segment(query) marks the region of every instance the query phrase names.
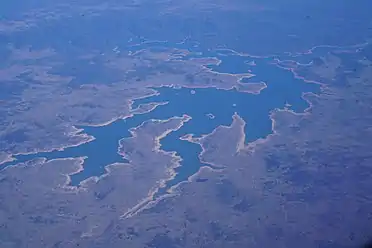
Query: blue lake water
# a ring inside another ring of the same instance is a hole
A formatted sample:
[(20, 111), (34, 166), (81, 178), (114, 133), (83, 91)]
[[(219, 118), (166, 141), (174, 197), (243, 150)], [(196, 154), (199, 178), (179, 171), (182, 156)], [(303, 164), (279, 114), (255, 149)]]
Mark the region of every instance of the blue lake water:
[[(92, 176), (98, 176), (104, 173), (104, 166), (117, 162), (127, 162), (118, 153), (118, 143), (120, 139), (130, 136), (129, 129), (137, 126), (147, 120), (154, 119), (165, 119), (186, 114), (193, 118), (181, 128), (171, 133), (161, 140), (161, 148), (166, 151), (176, 151), (178, 155), (182, 157), (182, 166), (177, 168), (177, 176), (172, 180), (167, 182), (166, 187), (160, 191), (164, 192), (170, 187), (188, 179), (191, 175), (195, 174), (203, 164), (197, 159), (202, 149), (199, 145), (178, 139), (186, 134), (193, 134), (197, 136), (210, 133), (220, 125), (231, 125), (232, 117), (236, 111), (247, 123), (245, 128), (246, 138), (246, 143), (265, 137), (272, 132), (272, 123), (269, 117), (270, 112), (277, 108), (283, 108), (287, 104), (291, 105), (291, 109), (297, 112), (302, 112), (308, 107), (308, 103), (302, 98), (302, 92), (312, 92), (317, 93), (320, 89), (318, 85), (306, 83), (293, 77), (292, 73), (276, 66), (268, 59), (254, 59), (257, 65), (251, 66), (246, 63), (249, 58), (232, 55), (219, 57), (222, 61), (221, 65), (210, 67), (217, 72), (242, 73), (250, 70), (257, 76), (245, 81), (246, 83), (263, 81), (269, 86), (257, 95), (239, 92), (235, 90), (203, 89), (195, 89), (195, 94), (190, 93), (192, 89), (186, 88), (179, 89), (164, 87), (155, 89), (161, 94), (134, 101), (133, 108), (140, 104), (156, 102), (169, 102), (168, 104), (160, 106), (148, 113), (135, 115), (131, 118), (116, 121), (111, 124), (100, 127), (83, 127), (85, 132), (95, 137), (94, 141), (75, 147), (67, 148), (63, 151), (44, 152), (30, 155), (20, 155), (16, 157), (18, 162), (22, 162), (39, 157), (44, 157), (48, 159), (87, 156), (83, 171), (72, 176), (72, 184), (77, 185), (83, 180)], [(214, 119), (207, 117), (210, 113), (214, 115)], [(15, 163), (5, 163), (5, 167)]]

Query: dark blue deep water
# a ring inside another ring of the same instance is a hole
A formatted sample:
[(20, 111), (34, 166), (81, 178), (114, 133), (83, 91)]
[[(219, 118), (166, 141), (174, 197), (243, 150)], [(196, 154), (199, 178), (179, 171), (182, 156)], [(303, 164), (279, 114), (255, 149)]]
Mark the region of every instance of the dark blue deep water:
[[(83, 171), (72, 176), (72, 184), (77, 185), (83, 180), (92, 176), (98, 176), (104, 173), (104, 166), (116, 162), (126, 162), (118, 153), (118, 142), (123, 138), (130, 136), (129, 129), (151, 119), (165, 119), (186, 114), (193, 118), (182, 127), (161, 140), (162, 149), (168, 151), (176, 151), (178, 155), (182, 157), (182, 166), (176, 169), (177, 175), (173, 180), (169, 181), (162, 192), (174, 185), (186, 180), (203, 166), (198, 158), (202, 148), (197, 144), (178, 139), (186, 134), (193, 134), (197, 136), (210, 133), (220, 125), (231, 125), (232, 117), (236, 111), (247, 123), (245, 128), (246, 138), (246, 143), (265, 137), (272, 132), (272, 123), (269, 116), (270, 112), (278, 108), (283, 108), (287, 104), (291, 105), (291, 109), (297, 112), (303, 112), (309, 105), (302, 97), (303, 92), (319, 92), (320, 88), (315, 84), (310, 84), (294, 78), (291, 72), (278, 67), (269, 59), (255, 59), (256, 66), (247, 65), (247, 57), (231, 55), (218, 57), (223, 61), (219, 66), (212, 67), (213, 70), (221, 72), (240, 73), (252, 71), (256, 76), (251, 79), (252, 82), (263, 81), (269, 86), (257, 95), (239, 92), (235, 90), (203, 89), (197, 89), (183, 88), (179, 89), (164, 87), (155, 89), (161, 94), (135, 101), (133, 107), (146, 103), (157, 102), (169, 102), (168, 104), (160, 106), (148, 113), (136, 115), (131, 118), (116, 121), (111, 124), (100, 127), (83, 127), (85, 132), (95, 137), (94, 141), (75, 147), (67, 148), (63, 151), (57, 151), (17, 156), (17, 162), (24, 162), (37, 157), (44, 157), (48, 159), (87, 156)], [(210, 113), (214, 115), (214, 119), (207, 117)], [(195, 94), (191, 94), (191, 90), (195, 90)], [(249, 79), (244, 83), (250, 83)], [(13, 164), (9, 163), (4, 166)]]

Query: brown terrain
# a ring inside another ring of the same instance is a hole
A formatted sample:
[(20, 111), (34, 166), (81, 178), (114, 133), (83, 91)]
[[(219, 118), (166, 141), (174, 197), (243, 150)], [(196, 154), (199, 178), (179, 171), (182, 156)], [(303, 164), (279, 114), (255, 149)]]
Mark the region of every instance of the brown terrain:
[[(370, 175), (364, 174), (371, 164), (369, 148), (363, 145), (365, 140), (371, 138), (370, 119), (370, 97), (368, 92), (372, 71), (371, 62), (364, 60), (359, 63), (363, 67), (357, 75), (351, 74), (344, 83), (347, 87), (332, 86), (331, 81), (338, 74), (316, 70), (316, 66), (295, 68), (298, 74), (306, 73), (307, 78), (322, 77), (328, 85), (320, 96), (307, 96), (312, 103), (311, 114), (297, 114), (284, 110), (277, 111), (272, 114), (275, 132), (265, 140), (250, 144), (244, 144), (243, 128), (245, 123), (238, 115), (234, 115), (231, 126), (217, 128), (214, 132), (199, 139), (187, 138), (202, 145), (203, 149), (200, 160), (223, 168), (215, 170), (205, 166), (187, 182), (173, 188), (169, 196), (151, 203), (151, 194), (162, 184), (161, 179), (172, 177), (171, 168), (177, 164), (178, 158), (159, 150), (159, 138), (180, 127), (189, 117), (175, 118), (166, 121), (149, 121), (131, 131), (133, 137), (121, 140), (123, 154), (129, 159), (130, 164), (115, 164), (107, 167), (107, 175), (86, 180), (80, 188), (66, 186), (68, 175), (81, 169), (82, 158), (46, 161), (38, 160), (8, 168), (2, 171), (0, 182), (1, 216), (1, 232), (2, 247), (42, 246), (47, 247), (223, 247), (242, 247), (248, 244), (259, 247), (285, 247), (294, 242), (302, 242), (304, 247), (313, 247), (315, 241), (320, 245), (351, 245), (354, 239), (364, 240), (370, 232), (371, 200), (366, 192), (370, 187)], [(338, 68), (333, 63), (327, 66), (333, 70), (345, 70), (338, 59)], [(366, 232), (350, 233), (350, 227)], [(353, 128), (348, 127), (347, 122), (353, 122)], [(337, 60), (327, 58), (324, 63)], [(267, 235), (277, 238), (267, 240)], [(333, 231), (336, 226), (338, 233)]]
[[(89, 178), (76, 187), (70, 185), (71, 176), (83, 170), (84, 157), (48, 160), (41, 158), (0, 169), (0, 248), (39, 247), (69, 248), (84, 247), (178, 248), (185, 247), (215, 248), (258, 247), (353, 247), (369, 239), (372, 232), (371, 164), (372, 156), (369, 144), (372, 137), (372, 59), (363, 54), (365, 44), (350, 48), (328, 47), (330, 51), (316, 56), (316, 48), (303, 52), (289, 52), (291, 60), (275, 60), (276, 65), (293, 72), (297, 78), (322, 84), (321, 95), (303, 94), (312, 106), (304, 114), (297, 114), (285, 108), (272, 111), (273, 134), (249, 144), (244, 143), (246, 121), (234, 113), (230, 126), (219, 126), (211, 133), (198, 137), (189, 134), (180, 138), (200, 145), (202, 149), (198, 159), (207, 165), (160, 197), (154, 195), (174, 176), (183, 159), (175, 153), (162, 151), (160, 140), (181, 128), (192, 116), (176, 116), (166, 120), (149, 120), (130, 130), (132, 136), (119, 140), (118, 153), (129, 162), (106, 165), (105, 175)], [(267, 39), (265, 32), (253, 34), (252, 23), (273, 32), (282, 28), (273, 16), (291, 16), (283, 10), (299, 8), (295, 1), (268, 3), (233, 1), (227, 6), (225, 1), (159, 1), (159, 8), (146, 1), (135, 0), (125, 4), (110, 0), (105, 3), (87, 0), (80, 4), (56, 0), (29, 11), (20, 11), (15, 18), (4, 17), (0, 22), (0, 45), (6, 45), (0, 53), (7, 57), (0, 62), (0, 89), (11, 93), (0, 100), (0, 167), (17, 155), (62, 149), (88, 142), (94, 139), (77, 126), (101, 126), (138, 114), (149, 112), (166, 102), (144, 104), (132, 109), (133, 100), (157, 94), (155, 87), (232, 89), (249, 94), (258, 94), (267, 87), (265, 82), (244, 84), (242, 79), (253, 77), (251, 73), (232, 74), (215, 72), (210, 67), (222, 62), (214, 57), (188, 58), (199, 53), (184, 49), (168, 48), (162, 50), (143, 48), (121, 51), (107, 39), (102, 50), (92, 49), (74, 40), (66, 40), (73, 57), (61, 50), (36, 45), (38, 36), (52, 36), (54, 32), (33, 35), (32, 30), (79, 17), (78, 21), (92, 22), (105, 14), (120, 15), (122, 21), (110, 24), (120, 32), (132, 28), (123, 24), (143, 14), (148, 19), (142, 20), (152, 33), (160, 32), (167, 23), (190, 21), (195, 32), (184, 27), (171, 27), (177, 39), (187, 41), (189, 33), (221, 53), (246, 57), (252, 67), (260, 57), (226, 48), (228, 43), (258, 48)], [(311, 35), (310, 24), (319, 27), (309, 13), (299, 22), (286, 21), (285, 37), (289, 37), (294, 51), (300, 43), (297, 26), (306, 31), (306, 49), (319, 42), (316, 38), (328, 33), (327, 28), (321, 29), (319, 35)], [(35, 44), (28, 46), (9, 44), (6, 38), (28, 33)], [(234, 34), (237, 21), (248, 14), (250, 18), (242, 23), (253, 40)], [(346, 26), (342, 15), (323, 25)], [(298, 64), (296, 59), (311, 57), (312, 64)], [(270, 33), (282, 45), (289, 41)], [(88, 37), (88, 45), (99, 36)], [(345, 40), (353, 42), (352, 35), (346, 35)], [(86, 65), (88, 73), (79, 73)], [(274, 50), (267, 49), (267, 54), (276, 54)], [(160, 16), (166, 20), (156, 23)], [(212, 120), (214, 114), (205, 114)]]

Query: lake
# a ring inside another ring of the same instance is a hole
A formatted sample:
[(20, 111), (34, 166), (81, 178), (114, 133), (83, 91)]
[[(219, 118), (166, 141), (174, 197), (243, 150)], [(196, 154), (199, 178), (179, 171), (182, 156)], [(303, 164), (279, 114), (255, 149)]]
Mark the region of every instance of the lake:
[[(87, 158), (84, 163), (84, 170), (71, 176), (71, 185), (78, 185), (82, 181), (92, 176), (103, 175), (105, 166), (117, 162), (128, 162), (118, 154), (119, 140), (131, 136), (129, 129), (140, 125), (145, 121), (152, 119), (159, 119), (164, 120), (176, 116), (188, 115), (193, 118), (184, 124), (180, 129), (169, 134), (161, 140), (161, 149), (168, 151), (176, 151), (178, 156), (182, 157), (181, 167), (176, 168), (177, 176), (168, 182), (161, 192), (165, 193), (167, 189), (187, 179), (198, 171), (203, 166), (209, 166), (200, 162), (198, 156), (201, 151), (201, 146), (179, 138), (187, 134), (193, 134), (197, 137), (211, 132), (220, 125), (231, 125), (233, 113), (238, 113), (246, 122), (245, 130), (246, 138), (245, 142), (248, 143), (267, 136), (272, 133), (272, 122), (269, 115), (273, 110), (287, 107), (296, 112), (303, 112), (310, 105), (301, 97), (304, 92), (320, 93), (320, 85), (307, 83), (299, 79), (294, 78), (292, 73), (288, 70), (282, 69), (276, 66), (272, 58), (251, 58), (244, 56), (209, 52), (208, 56), (212, 55), (218, 57), (222, 62), (217, 66), (210, 66), (214, 71), (232, 73), (244, 73), (251, 71), (256, 76), (242, 82), (248, 83), (264, 81), (268, 86), (257, 95), (231, 90), (223, 90), (211, 88), (196, 89), (186, 88), (175, 88), (167, 87), (155, 88), (160, 94), (134, 101), (133, 108), (137, 107), (141, 104), (160, 102), (168, 102), (168, 104), (159, 106), (149, 113), (137, 114), (132, 117), (116, 121), (105, 126), (96, 127), (86, 126), (82, 127), (86, 133), (95, 137), (93, 141), (74, 147), (66, 148), (62, 151), (42, 152), (34, 154), (16, 156), (17, 162), (23, 162), (40, 157), (51, 159), (86, 156)], [(9, 162), (1, 166), (8, 166), (16, 162)], [(255, 60), (254, 64), (246, 63)], [(215, 118), (210, 118), (211, 113)]]

